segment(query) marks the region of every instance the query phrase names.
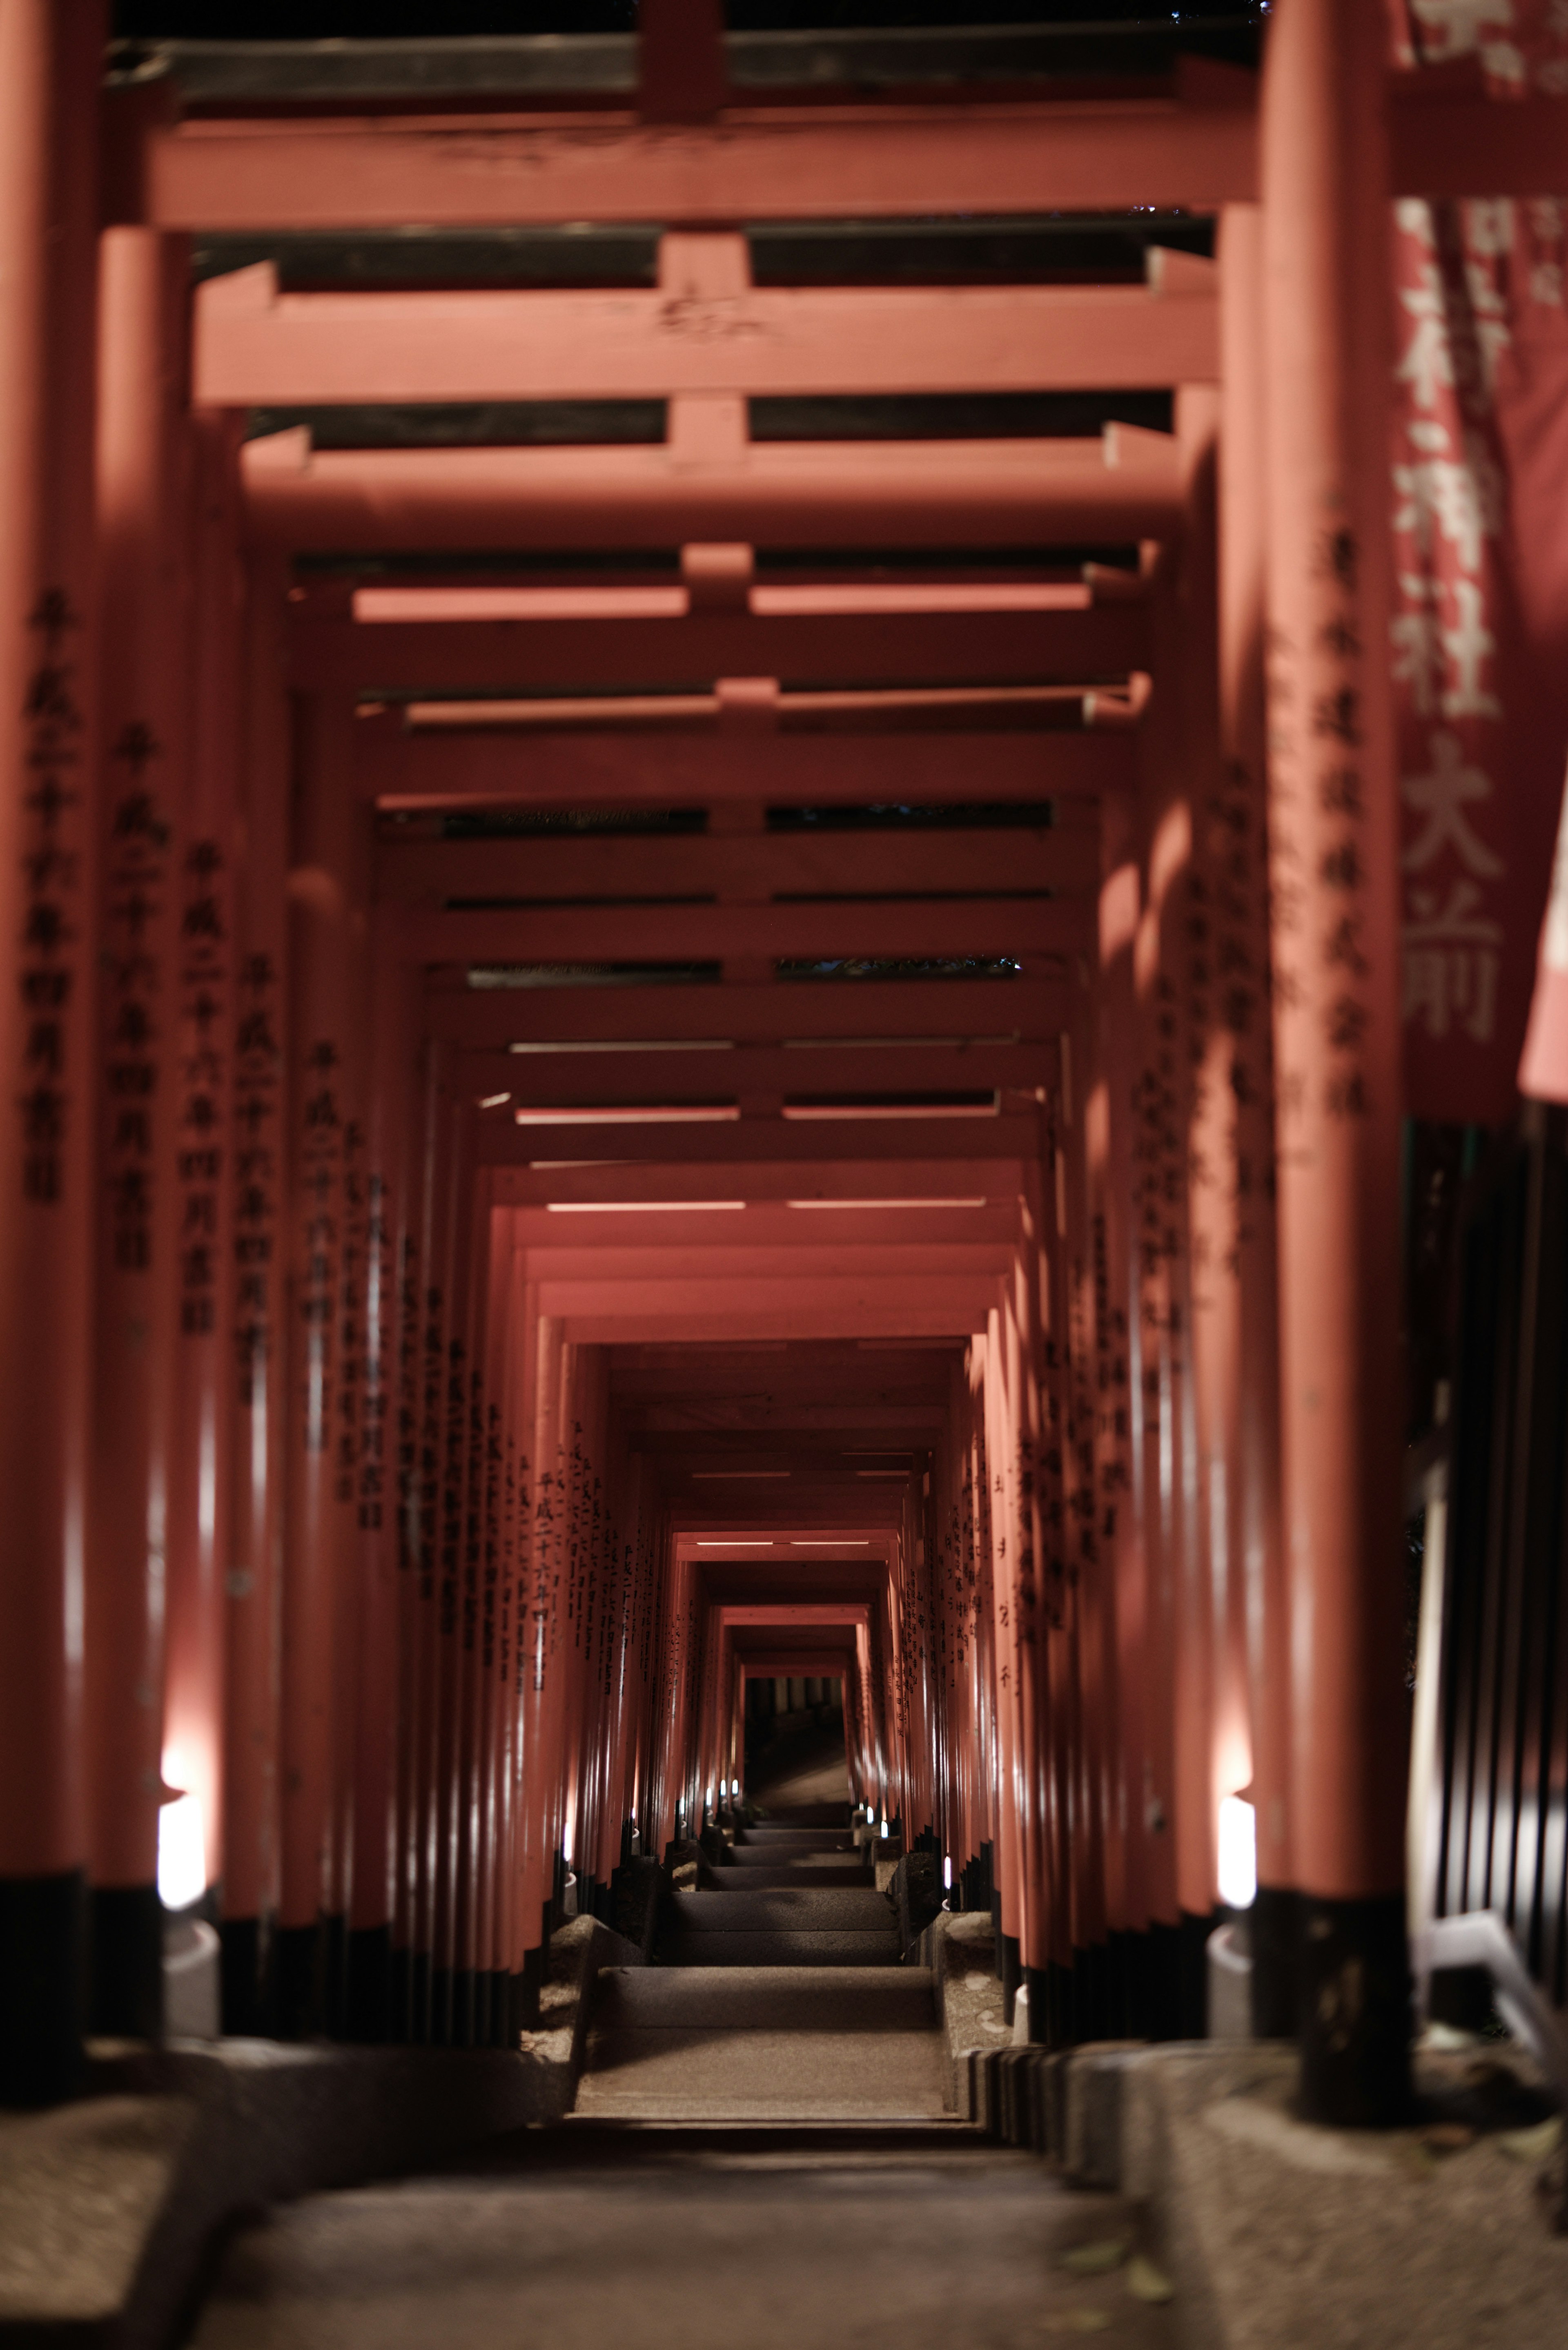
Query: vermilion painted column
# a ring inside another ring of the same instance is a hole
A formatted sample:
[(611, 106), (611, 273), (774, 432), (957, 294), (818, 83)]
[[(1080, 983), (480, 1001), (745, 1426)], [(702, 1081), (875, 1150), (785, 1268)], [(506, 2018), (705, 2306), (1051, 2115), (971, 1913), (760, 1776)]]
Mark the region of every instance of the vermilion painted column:
[(472, 1111), (447, 1097), (440, 1108), (453, 1128), (443, 1228), (438, 1236), (440, 1284), (444, 1299), (441, 1338), (439, 1497), (435, 1554), (434, 1931), (431, 1978), (431, 2036), (437, 2045), (453, 2045), (459, 2020), (457, 1972), (462, 1831), (462, 1678), (460, 1630), (469, 1435), (469, 1347), (470, 1241), (473, 1214), (473, 1180), (471, 1147)]
[(0, 993), (0, 1055), (9, 1078), (11, 1161), (0, 1181), (0, 1487), (5, 1494), (7, 1557), (0, 1595), (0, 2105), (45, 2103), (71, 2094), (79, 2068), (85, 1912), (81, 1686), (95, 1218), (91, 1163), (94, 1089), (95, 668), (92, 469), (97, 295), (96, 120), (107, 10), (96, 0), (20, 0), (0, 12), (0, 721), (6, 774), (0, 797), (0, 883), (8, 959)]
[(271, 563), (252, 563), (247, 586), (243, 827), (236, 889), (238, 946), (234, 988), (234, 1270), (228, 1369), (236, 1417), (233, 1446), (232, 1551), (225, 1586), (226, 1616), (223, 1877), (222, 1918), (223, 2024), (227, 2032), (254, 2034), (272, 2025), (273, 1931), (279, 1896), (280, 1837), (279, 1720), (287, 1315), (286, 893), (290, 764), (284, 653), (285, 579)]
[(417, 1130), (420, 1153), (418, 1343), (406, 1392), (410, 1414), (404, 1525), (411, 1568), (405, 1596), (403, 1636), (409, 1668), (405, 1681), (403, 1748), (409, 1759), (403, 1776), (401, 1846), (408, 1936), (410, 2036), (421, 2043), (431, 2039), (439, 1820), (437, 1752), (440, 1732), (440, 1641), (437, 1602), (445, 1395), (446, 1231), (452, 1170), (452, 1127), (441, 1081), (444, 1057), (439, 1045), (427, 1039), (422, 1052)]
[(1352, 0), (1279, 0), (1267, 51), (1261, 116), (1269, 414), (1270, 820), (1279, 1195), (1282, 1506), (1291, 1600), (1293, 1866), (1302, 1898), (1299, 1990), (1303, 2110), (1342, 2124), (1388, 2122), (1407, 2103), (1410, 2024), (1403, 1887), (1404, 1759), (1399, 1333), (1399, 1099), (1396, 769), (1389, 686), (1386, 395), (1389, 379), (1388, 172), (1383, 110), (1384, 14)]
[(407, 1562), (399, 1503), (399, 1428), (406, 1334), (410, 1111), (418, 1077), (416, 1019), (420, 977), (400, 954), (394, 914), (379, 909), (372, 924), (369, 1071), (363, 1231), (363, 1343), (353, 1470), (358, 1569), (355, 1582), (358, 1679), (354, 1775), (352, 1884), (349, 1887), (347, 2022), (350, 2037), (376, 2042), (394, 2037), (393, 1961), (400, 1738), (410, 1738), (413, 1723), (400, 1709), (406, 1685), (401, 1670), (402, 1588)]
[(1230, 1045), (1235, 1175), (1236, 1336), (1239, 1409), (1231, 1501), (1237, 1575), (1226, 1631), (1232, 1707), (1240, 1602), (1258, 1889), (1251, 1920), (1252, 2021), (1259, 2036), (1282, 2036), (1293, 2030), (1293, 1905), (1290, 1826), (1289, 1638), (1286, 1581), (1280, 1525), (1279, 1374), (1272, 1057), (1269, 1012), (1264, 652), (1268, 489), (1262, 335), (1262, 213), (1256, 206), (1228, 207), (1218, 234), (1224, 408), (1220, 445), (1220, 715), (1223, 764), (1221, 789), (1205, 850), (1216, 881), (1216, 943), (1229, 976), (1219, 1011)]
[(237, 545), (239, 419), (210, 414), (193, 419), (192, 702), (187, 809), (175, 895), (178, 932), (174, 953), (177, 1226), (173, 1274), (179, 1295), (174, 1363), (174, 1422), (181, 1434), (168, 1494), (168, 1570), (163, 1775), (186, 1807), (181, 1850), (203, 1854), (202, 1881), (171, 1888), (189, 1900), (223, 1876), (226, 1620), (223, 1586), (230, 1555), (235, 1402), (232, 1375), (235, 908), (244, 585)]
[(185, 776), (189, 626), (184, 478), (176, 405), (182, 381), (186, 253), (149, 230), (114, 227), (102, 238), (99, 485), (102, 597), (101, 699), (103, 774), (99, 1271), (95, 1352), (95, 1419), (86, 1645), (94, 1955), (92, 2015), (99, 2032), (154, 2037), (161, 2031), (162, 1939), (158, 1877), (168, 1514), (177, 1303), (175, 1156), (178, 1089), (180, 819)]
[(336, 1653), (340, 1578), (345, 1569), (336, 1447), (340, 1371), (342, 1257), (346, 1218), (345, 1133), (351, 1113), (345, 1085), (351, 983), (347, 873), (351, 851), (349, 711), (321, 700), (302, 703), (297, 735), (296, 824), (290, 883), (291, 1004), (289, 1122), (291, 1272), (282, 1699), (283, 1839), (278, 1945), (279, 2028), (285, 2037), (307, 2036), (327, 2022), (327, 1918), (331, 1896), (336, 1771)]

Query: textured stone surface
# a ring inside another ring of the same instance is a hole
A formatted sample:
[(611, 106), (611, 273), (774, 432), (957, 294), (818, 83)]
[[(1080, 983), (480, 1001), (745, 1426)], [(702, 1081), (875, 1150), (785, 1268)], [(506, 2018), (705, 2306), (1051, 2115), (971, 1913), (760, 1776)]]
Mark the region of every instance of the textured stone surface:
[(38, 2115), (0, 2116), (0, 2330), (30, 2321), (48, 2324), (99, 2323), (127, 2303), (152, 2228), (175, 2180), (197, 2124), (198, 2106), (187, 2096), (99, 2096)]
[(753, 1892), (676, 1892), (669, 1906), (670, 1925), (683, 1935), (720, 1932), (814, 1931), (896, 1933), (897, 1918), (887, 1899), (873, 1889), (852, 1888), (777, 1887)]
[(726, 1966), (765, 1967), (805, 1965), (883, 1968), (898, 1963), (901, 1954), (896, 1929), (880, 1934), (862, 1929), (846, 1932), (826, 1930), (735, 1932), (707, 1931), (671, 1938), (662, 1948), (664, 1964), (701, 1968)]
[(981, 2147), (953, 2125), (898, 2133), (746, 2131), (618, 2134), (575, 2121), (472, 2173), (321, 2199), (278, 2213), (232, 2245), (194, 2337), (196, 2350), (598, 2350), (607, 2339), (664, 2350), (950, 2350), (955, 2342), (997, 2350), (1037, 2350), (1058, 2332), (1078, 2332), (1083, 2311), (1104, 2312), (1108, 2350), (1173, 2350), (1176, 2312), (1138, 2303), (1121, 2272), (1080, 2280), (1060, 2264), (1068, 2244), (1132, 2231), (1131, 2215), (1110, 2198), (1072, 2196), (1032, 2159)]
[[(1124, 2190), (1151, 2195), (1164, 2260), (1179, 2282), (1198, 2340), (1221, 2350), (1560, 2350), (1568, 2334), (1568, 2238), (1553, 2234), (1530, 2164), (1512, 2159), (1493, 2130), (1450, 2152), (1436, 2153), (1420, 2128), (1382, 2133), (1334, 2131), (1301, 2123), (1292, 2110), (1297, 2069), (1293, 2051), (1279, 2045), (1223, 2043), (1149, 2051), (1123, 2069)], [(1440, 2112), (1451, 2106), (1462, 2064), (1444, 2081), (1430, 2064), (1417, 2076)], [(1484, 2050), (1462, 2063), (1496, 2064), (1496, 2055)]]

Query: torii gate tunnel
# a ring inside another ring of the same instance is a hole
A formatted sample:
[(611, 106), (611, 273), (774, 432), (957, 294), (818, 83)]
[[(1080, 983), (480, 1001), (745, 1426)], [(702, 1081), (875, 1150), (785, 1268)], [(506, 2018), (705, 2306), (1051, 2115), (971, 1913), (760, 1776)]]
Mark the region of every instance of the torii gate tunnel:
[[(473, 44), (466, 78), (400, 83), (396, 46), (158, 47), (110, 57), (99, 0), (0, 0), (0, 682), (7, 1127), (0, 1187), (0, 2100), (68, 2095), (88, 2034), (158, 2038), (169, 1911), (219, 1925), (226, 2031), (503, 2046), (536, 2018), (542, 1953), (567, 1896), (608, 1916), (618, 1868), (692, 1837), (742, 1798), (748, 1681), (840, 1682), (853, 1800), (942, 1860), (954, 1903), (991, 1904), (1037, 2041), (1201, 2035), (1209, 1936), (1248, 1909), (1256, 2030), (1300, 2036), (1307, 2113), (1384, 2120), (1406, 2097), (1409, 2048), (1401, 1120), (1428, 1083), (1481, 1088), (1445, 1118), (1509, 1119), (1568, 723), (1511, 836), (1522, 895), (1509, 920), (1481, 893), (1501, 864), (1470, 723), (1501, 711), (1509, 617), (1420, 564), (1498, 536), (1442, 316), (1443, 223), (1568, 189), (1568, 99), (1422, 59), (1367, 0), (1275, 0), (1260, 74), (1157, 27), (1126, 27), (1127, 72), (1093, 84), (954, 36), (792, 83), (788, 39), (724, 34), (716, 0), (642, 0), (640, 41)], [(1515, 501), (1521, 544), (1562, 515)]]

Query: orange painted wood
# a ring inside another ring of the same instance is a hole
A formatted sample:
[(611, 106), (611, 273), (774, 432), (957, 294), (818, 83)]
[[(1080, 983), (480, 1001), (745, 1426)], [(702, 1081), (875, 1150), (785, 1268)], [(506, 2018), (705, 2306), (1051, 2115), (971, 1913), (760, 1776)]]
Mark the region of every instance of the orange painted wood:
[[(867, 1164), (885, 1171), (888, 1197), (910, 1196), (896, 1171), (908, 1162), (947, 1169), (945, 1181), (912, 1196), (940, 1199), (1012, 1196), (1010, 1170), (1033, 1141), (1030, 1120), (1004, 1118), (909, 1118), (793, 1120), (748, 1118), (727, 1122), (517, 1126), (504, 1110), (484, 1113), (478, 1148), (482, 1164), (545, 1170), (563, 1180), (615, 1168), (626, 1170), (620, 1180), (637, 1182), (637, 1169), (795, 1167), (798, 1188), (782, 1196), (811, 1198), (815, 1182), (829, 1186), (815, 1196), (872, 1199), (881, 1196), (875, 1188), (851, 1191), (846, 1167)], [(959, 1167), (998, 1170), (980, 1179), (980, 1188), (960, 1189)], [(568, 1179), (566, 1191), (542, 1196), (577, 1197)], [(745, 1196), (742, 1189), (721, 1196)]]
[(288, 1353), (288, 1066), (287, 1060), (289, 738), (281, 650), (286, 583), (270, 563), (251, 562), (246, 583), (244, 767), (244, 849), (238, 874), (238, 1024), (235, 1035), (235, 1159), (234, 1277), (232, 1372), (236, 1414), (234, 1440), (233, 1560), (225, 1579), (227, 1629), (223, 1909), (233, 1919), (266, 1919), (277, 1909), (281, 1847), (279, 1650)]
[[(161, 1011), (174, 977), (188, 749), (186, 480), (173, 401), (182, 261), (149, 231), (112, 230), (102, 242), (98, 470), (101, 577), (102, 893), (98, 1255), (92, 1512), (87, 1532), (86, 1690), (92, 1879), (100, 1887), (150, 1887), (157, 1878), (168, 1482), (178, 1458), (172, 1389), (179, 1211), (174, 1182), (179, 1107), (174, 1038)], [(126, 1985), (99, 1985), (100, 2027), (112, 2028), (101, 2002), (125, 1996)]]
[(706, 686), (718, 678), (767, 677), (820, 684), (1017, 682), (1054, 679), (1078, 685), (1119, 679), (1147, 663), (1147, 638), (1141, 604), (1118, 600), (1076, 612), (768, 616), (694, 613), (680, 619), (368, 623), (303, 615), (296, 622), (292, 673), (299, 689), (354, 692), (505, 692), (532, 687), (565, 692), (579, 687)]
[(1119, 544), (1175, 528), (1179, 490), (1168, 436), (1111, 426), (1100, 440), (757, 443), (697, 466), (670, 445), (313, 452), (304, 427), (248, 443), (244, 471), (250, 531), (257, 542), (296, 551), (424, 547), (456, 551), (667, 546), (692, 541), (745, 541), (756, 546), (897, 546), (904, 547)]
[(1023, 977), (994, 982), (855, 979), (840, 983), (736, 983), (722, 985), (552, 988), (428, 986), (422, 1016), (425, 1032), (477, 1051), (502, 1051), (513, 1042), (583, 1042), (597, 1046), (640, 1040), (718, 1038), (761, 1045), (792, 1037), (824, 1042), (836, 1038), (945, 1038), (976, 1043), (993, 1035), (1043, 1042), (1061, 1034), (1068, 1001), (1064, 982)]
[[(0, 384), (0, 692), (8, 785), (0, 816), (0, 891), (7, 959), (0, 999), (0, 1053), (11, 1087), (9, 1160), (0, 1216), (0, 1474), (8, 1501), (8, 1569), (0, 1581), (0, 1878), (44, 1877), (78, 1869), (86, 1858), (79, 1646), (93, 1345), (91, 1280), (98, 1207), (91, 1137), (98, 1089), (94, 959), (81, 917), (97, 869), (93, 504), (93, 417), (98, 276), (93, 122), (106, 12), (89, 0), (26, 0), (0, 22), (0, 335), (7, 356)], [(74, 2085), (77, 2018), (67, 1999), (50, 2017), (8, 2014), (0, 2029), (0, 2100), (67, 2094)], [(69, 898), (47, 889), (49, 855), (76, 883)], [(47, 941), (28, 936), (38, 919), (50, 929)]]
[(1265, 344), (1269, 381), (1270, 847), (1277, 1133), (1283, 1534), (1290, 1582), (1293, 1877), (1303, 1892), (1332, 1898), (1396, 1896), (1403, 1883), (1405, 1774), (1401, 1596), (1384, 1563), (1398, 1552), (1402, 1507), (1398, 1170), (1400, 1100), (1397, 917), (1397, 769), (1386, 642), (1389, 605), (1386, 405), (1390, 380), (1386, 250), (1367, 244), (1365, 224), (1388, 219), (1386, 130), (1361, 64), (1382, 28), (1332, 0), (1298, 0), (1275, 26), (1263, 95)]
[(1150, 99), (1080, 106), (1071, 102), (729, 109), (718, 121), (684, 128), (678, 138), (613, 114), (293, 120), (192, 120), (147, 133), (140, 192), (147, 217), (162, 226), (232, 232), (370, 227), (516, 225), (563, 221), (732, 223), (737, 220), (927, 217), (936, 191), (950, 213), (1116, 212), (1137, 205), (1206, 211), (1256, 192), (1255, 130), (1250, 107)]
[(679, 296), (663, 289), (279, 293), (275, 264), (265, 263), (205, 282), (195, 293), (192, 394), (198, 403), (239, 406), (659, 398), (683, 392), (806, 396), (1156, 387), (1214, 379), (1218, 372), (1217, 316), (1212, 294), (1120, 286), (752, 288), (707, 296)]
[(1037, 889), (1078, 895), (1098, 886), (1097, 829), (1085, 824), (1060, 829), (1038, 827), (971, 831), (846, 832), (653, 837), (546, 837), (523, 840), (380, 840), (376, 855), (375, 885), (377, 898), (400, 903), (439, 903), (443, 899), (648, 899), (709, 893), (746, 903), (791, 895), (1011, 894)]
[(680, 962), (757, 957), (817, 961), (847, 958), (929, 959), (1058, 957), (1077, 953), (1092, 942), (1092, 918), (1071, 899), (1001, 896), (992, 899), (819, 901), (750, 906), (719, 904), (543, 908), (456, 912), (410, 910), (402, 926), (403, 949), (411, 960), (425, 963), (507, 964)]
[[(704, 1162), (694, 1154), (679, 1159), (582, 1164), (578, 1151), (566, 1152), (564, 1164), (538, 1166), (521, 1157), (498, 1170), (497, 1199), (523, 1206), (556, 1201), (676, 1201), (700, 1202), (732, 1198), (867, 1202), (972, 1199), (1005, 1201), (1016, 1198), (1023, 1175), (1017, 1141), (1004, 1156), (824, 1159), (753, 1158)], [(766, 1137), (770, 1153), (791, 1133), (807, 1131), (781, 1125)], [(980, 1130), (978, 1122), (961, 1123), (966, 1149), (971, 1149)], [(855, 1145), (864, 1154), (865, 1136), (862, 1128)]]
[(741, 1047), (709, 1052), (493, 1053), (463, 1055), (459, 1080), (483, 1100), (505, 1089), (515, 1106), (704, 1102), (718, 1098), (848, 1102), (959, 1092), (981, 1096), (998, 1087), (1033, 1089), (1054, 1076), (1054, 1054), (1051, 1045), (887, 1042), (872, 1047)]

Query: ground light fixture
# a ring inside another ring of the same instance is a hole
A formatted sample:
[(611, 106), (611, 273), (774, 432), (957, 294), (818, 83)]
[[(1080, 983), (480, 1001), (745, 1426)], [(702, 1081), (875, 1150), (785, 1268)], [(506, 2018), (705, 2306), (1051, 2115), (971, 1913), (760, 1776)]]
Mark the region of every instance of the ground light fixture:
[(1244, 1909), (1251, 1906), (1257, 1891), (1255, 1810), (1252, 1804), (1238, 1794), (1223, 1798), (1218, 1811), (1218, 1888), (1221, 1901), (1231, 1909)]
[[(159, 1817), (157, 1882), (160, 1899), (166, 1910), (182, 1910), (200, 1899), (206, 1887), (204, 1825), (202, 1803), (195, 1794), (176, 1790), (162, 1803)], [(168, 1758), (162, 1768), (166, 1784), (174, 1784)]]

